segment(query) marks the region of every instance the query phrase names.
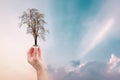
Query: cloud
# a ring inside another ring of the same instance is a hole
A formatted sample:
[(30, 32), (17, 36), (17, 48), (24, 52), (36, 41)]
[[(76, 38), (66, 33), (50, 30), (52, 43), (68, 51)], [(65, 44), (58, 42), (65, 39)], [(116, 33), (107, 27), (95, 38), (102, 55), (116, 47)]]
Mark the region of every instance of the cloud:
[(110, 19), (104, 24), (102, 29), (98, 32), (96, 36), (94, 37), (93, 38), (90, 44), (86, 45), (89, 47), (86, 49), (81, 53), (82, 57), (83, 57), (90, 51), (95, 48), (97, 44), (99, 44), (108, 32), (110, 29), (111, 31), (111, 27), (112, 27), (114, 23), (114, 19), (112, 18)]
[(69, 62), (71, 63), (73, 67), (76, 67), (80, 65), (80, 60), (73, 60)]
[[(87, 27), (87, 29), (85, 33), (84, 34), (83, 38), (81, 39), (79, 48), (78, 53), (79, 58), (83, 58), (84, 57), (88, 54), (90, 53), (90, 51), (94, 50), (97, 46), (98, 45), (104, 41), (106, 37), (107, 37), (109, 36), (107, 35), (112, 36), (108, 34), (112, 34), (113, 36), (115, 33), (114, 34), (110, 32), (114, 31), (115, 32), (114, 30), (118, 29), (118, 27), (116, 27), (116, 24), (120, 23), (118, 21), (118, 17), (120, 17), (119, 2), (118, 0), (106, 0), (101, 6), (101, 7), (98, 12), (95, 16), (89, 16), (87, 20), (82, 24)], [(116, 31), (119, 31), (120, 29), (118, 30)], [(118, 24), (117, 26), (119, 26)]]
[[(73, 68), (75, 69), (69, 72), (68, 73), (67, 68), (66, 66), (62, 67), (61, 67), (57, 69), (52, 68), (53, 70), (48, 71), (49, 75), (49, 80), (119, 80), (120, 78), (120, 73), (118, 69), (119, 69), (120, 69), (120, 65), (119, 68), (116, 70), (113, 71), (113, 70), (108, 71), (110, 66), (111, 66), (110, 64), (114, 62), (114, 59), (116, 63), (116, 59), (114, 54), (110, 55), (112, 56), (109, 61), (110, 62), (106, 62), (108, 63), (94, 61), (85, 63), (84, 65), (82, 64), (78, 64), (80, 65), (78, 66), (83, 65), (80, 67)], [(51, 69), (51, 67), (48, 67), (48, 70)], [(72, 62), (68, 63), (71, 64), (71, 63)], [(117, 62), (116, 65), (118, 64)], [(119, 59), (118, 57), (117, 59)], [(52, 75), (52, 79), (51, 77)]]
[(120, 58), (119, 58), (113, 54), (112, 54), (110, 59), (109, 62), (109, 66), (110, 70), (114, 69), (118, 64), (119, 62), (120, 64)]

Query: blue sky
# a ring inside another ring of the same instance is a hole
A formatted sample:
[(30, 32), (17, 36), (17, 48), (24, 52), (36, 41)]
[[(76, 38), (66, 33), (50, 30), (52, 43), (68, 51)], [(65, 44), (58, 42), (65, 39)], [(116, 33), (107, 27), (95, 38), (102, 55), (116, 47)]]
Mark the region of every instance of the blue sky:
[[(54, 0), (52, 1), (51, 2), (51, 13), (54, 29), (54, 40), (55, 40), (53, 49), (55, 49), (52, 54), (59, 60), (59, 64), (63, 63), (63, 64), (68, 61), (73, 60), (79, 59), (84, 62), (85, 61), (94, 60), (103, 61), (107, 61), (111, 54), (113, 53), (119, 56), (119, 43), (120, 37), (118, 34), (118, 33), (120, 29), (118, 25), (114, 25), (118, 23), (117, 22), (113, 25), (115, 26), (110, 29), (112, 30), (106, 31), (103, 35), (103, 36), (99, 42), (95, 44), (93, 49), (89, 50), (84, 57), (85, 58), (80, 58), (84, 49), (84, 52), (91, 44), (94, 40), (94, 36), (98, 36), (97, 34), (102, 30), (100, 29), (106, 27), (104, 26), (111, 17), (115, 17), (118, 15), (114, 14), (116, 13), (120, 12), (116, 10), (115, 13), (112, 12), (112, 10), (117, 8), (117, 6), (111, 5), (111, 2), (113, 1), (109, 1), (105, 0), (106, 1), (101, 0), (95, 1), (97, 0), (68, 0), (64, 1), (60, 0), (58, 1)], [(86, 44), (82, 45), (81, 45), (84, 40)], [(111, 10), (107, 7), (110, 6), (111, 8)], [(115, 3), (118, 1), (114, 1)], [(116, 36), (115, 38), (113, 37)], [(62, 57), (62, 62), (61, 60)], [(117, 32), (116, 30), (117, 28)], [(85, 36), (85, 40), (84, 38)], [(104, 10), (105, 9), (107, 10)]]
[[(50, 80), (70, 80), (69, 77), (74, 80), (74, 79), (79, 80), (79, 79), (86, 80), (96, 80), (100, 79), (113, 80), (118, 80), (120, 77), (118, 76), (120, 73), (120, 64), (119, 66), (120, 60), (120, 34), (119, 36), (120, 28), (120, 8), (119, 10), (120, 4), (119, 6), (120, 1), (118, 0), (43, 0), (35, 0), (37, 1), (29, 0), (3, 0), (5, 1), (0, 1), (0, 8), (1, 12), (0, 19), (0, 35), (1, 39), (0, 40), (0, 44), (3, 46), (0, 46), (0, 67), (1, 65), (0, 70), (1, 70), (0, 75), (0, 79), (4, 80), (8, 80), (6, 76), (10, 76), (12, 80), (16, 80), (18, 78), (21, 80), (28, 79), (31, 80), (35, 78), (35, 74), (33, 75), (34, 71), (32, 70), (33, 68), (29, 66), (26, 60), (26, 54), (28, 50), (33, 44), (33, 38), (30, 34), (26, 35), (26, 29), (24, 26), (21, 28), (18, 27), (19, 19), (18, 17), (22, 14), (22, 12), (28, 8), (37, 8), (40, 12), (45, 14), (45, 19), (47, 23), (45, 26), (50, 30), (50, 35), (49, 33), (46, 37), (47, 40), (45, 42), (38, 39), (38, 43), (40, 46), (46, 62), (49, 65), (48, 68), (50, 75)], [(14, 77), (15, 73), (10, 73), (8, 72), (12, 72), (15, 71), (17, 75), (16, 79)], [(91, 72), (96, 73), (96, 79), (91, 73)], [(29, 75), (32, 75), (34, 76), (29, 77)], [(24, 79), (21, 77), (23, 77), (26, 76)], [(102, 70), (103, 72), (100, 71)], [(102, 74), (105, 73), (104, 75)]]
[[(85, 20), (92, 16), (95, 16), (97, 12), (98, 14), (98, 9), (100, 8), (102, 1), (100, 3), (98, 0), (98, 2), (94, 0), (78, 0), (72, 1), (74, 0), (68, 0), (64, 1), (60, 0), (61, 1), (52, 1), (54, 2), (53, 5), (54, 3), (56, 4), (51, 6), (53, 7), (52, 10), (52, 14), (54, 17), (54, 25), (55, 31), (56, 35), (55, 33), (56, 47), (54, 48), (57, 48), (58, 53), (55, 54), (63, 54), (65, 55), (70, 59), (76, 59), (78, 52), (77, 54), (77, 50), (79, 46), (79, 44), (81, 40), (84, 36), (88, 29), (86, 28), (90, 26), (86, 26), (82, 24), (86, 21)], [(61, 55), (61, 56), (62, 59), (66, 59), (66, 57), (64, 57)], [(80, 52), (79, 54), (81, 54)], [(60, 52), (61, 51), (63, 52)]]

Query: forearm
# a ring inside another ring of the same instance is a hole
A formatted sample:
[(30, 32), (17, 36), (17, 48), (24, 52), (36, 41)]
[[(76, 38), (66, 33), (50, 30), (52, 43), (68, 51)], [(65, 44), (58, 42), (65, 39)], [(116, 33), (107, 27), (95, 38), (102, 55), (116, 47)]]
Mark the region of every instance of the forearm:
[(42, 70), (37, 70), (37, 80), (48, 80), (48, 76), (47, 69), (40, 69)]

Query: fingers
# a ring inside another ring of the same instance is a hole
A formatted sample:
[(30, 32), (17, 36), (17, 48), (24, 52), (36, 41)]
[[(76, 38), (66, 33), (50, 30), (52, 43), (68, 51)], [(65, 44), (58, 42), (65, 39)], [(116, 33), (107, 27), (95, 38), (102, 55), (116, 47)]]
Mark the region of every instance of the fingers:
[(33, 56), (34, 48), (32, 46), (29, 50), (27, 56), (28, 54), (28, 58), (29, 57)]
[(41, 52), (39, 47), (33, 46), (29, 49), (29, 50), (27, 54), (27, 55), (29, 61), (31, 58), (37, 59), (41, 59)]
[(33, 54), (34, 48), (31, 47), (28, 52), (27, 55), (27, 59), (29, 63), (31, 63), (31, 59), (33, 58), (31, 58)]
[(39, 46), (37, 49), (36, 47), (36, 56), (39, 60), (41, 55), (41, 54)]
[(39, 47), (38, 50), (38, 57), (41, 57), (41, 52)]
[(37, 58), (37, 56), (38, 52), (37, 47), (34, 47), (33, 57), (36, 58)]
[(41, 54), (40, 48), (35, 46), (34, 46), (30, 49), (29, 53), (32, 55), (30, 56), (35, 58), (38, 57), (40, 58)]

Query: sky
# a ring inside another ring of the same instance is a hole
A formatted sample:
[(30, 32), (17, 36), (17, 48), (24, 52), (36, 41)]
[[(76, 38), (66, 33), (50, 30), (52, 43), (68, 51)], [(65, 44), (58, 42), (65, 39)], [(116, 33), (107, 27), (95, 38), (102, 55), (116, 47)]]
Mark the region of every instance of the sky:
[(0, 0), (0, 42), (1, 46), (0, 47), (0, 80), (36, 80), (36, 74), (34, 69), (27, 62), (26, 54), (28, 50), (33, 44), (34, 40), (31, 34), (26, 34), (26, 26), (19, 28), (19, 21), (20, 23), (19, 17), (23, 12), (29, 8), (37, 8), (41, 13), (45, 14), (45, 21), (48, 23), (44, 26), (49, 29), (50, 33), (46, 37), (46, 41), (42, 41), (41, 39), (38, 39), (38, 43), (42, 51), (45, 61), (48, 66), (49, 80), (119, 80), (120, 70), (120, 34), (119, 36), (120, 28), (120, 11), (119, 6), (120, 0), (43, 0)]

